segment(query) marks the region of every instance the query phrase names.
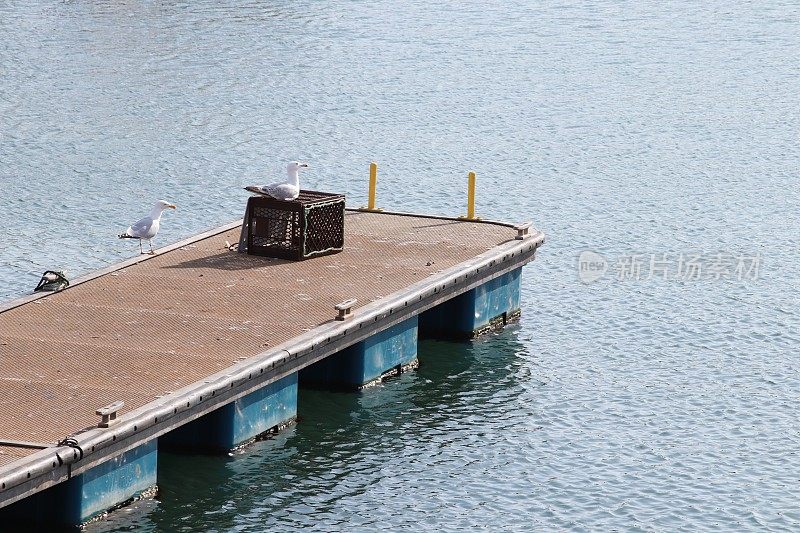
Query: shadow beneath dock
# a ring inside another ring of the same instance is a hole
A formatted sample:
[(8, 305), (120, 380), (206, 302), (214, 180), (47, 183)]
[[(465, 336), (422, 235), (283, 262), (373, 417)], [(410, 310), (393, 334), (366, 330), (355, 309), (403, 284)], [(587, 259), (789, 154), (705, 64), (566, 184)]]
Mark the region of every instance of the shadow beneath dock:
[(298, 520), (316, 521), (321, 529), (335, 530), (336, 513), (354, 502), (361, 505), (375, 494), (393, 496), (379, 489), (390, 479), (416, 480), (426, 463), (432, 465), (430, 476), (447, 473), (447, 463), (435, 470), (443, 450), (453, 450), (450, 463), (470, 451), (480, 458), (482, 442), (506, 422), (506, 411), (526, 405), (525, 389), (537, 381), (530, 371), (531, 357), (515, 325), (472, 342), (420, 341), (418, 352), (421, 367), (358, 393), (335, 393), (301, 388), (298, 399), (299, 423), (269, 440), (259, 441), (228, 456), (219, 457), (194, 454), (180, 455), (164, 453), (159, 457), (159, 504), (149, 506), (149, 514), (138, 513), (133, 521), (120, 514), (119, 524), (91, 525), (89, 531), (119, 531), (126, 522), (140, 529), (163, 531), (184, 530), (188, 531), (233, 530), (245, 518), (261, 530), (282, 530), (296, 526)]
[(210, 269), (230, 271), (238, 271), (265, 268), (292, 263), (292, 261), (282, 259), (257, 256), (234, 252), (225, 251), (210, 256), (189, 260), (172, 265), (165, 266), (166, 269)]

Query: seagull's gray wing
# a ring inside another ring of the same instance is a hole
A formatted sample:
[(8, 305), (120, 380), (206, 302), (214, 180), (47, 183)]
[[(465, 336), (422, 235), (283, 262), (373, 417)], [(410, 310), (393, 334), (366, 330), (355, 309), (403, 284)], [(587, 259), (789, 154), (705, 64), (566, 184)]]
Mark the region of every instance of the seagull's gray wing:
[(129, 227), (126, 233), (132, 237), (148, 239), (154, 236), (151, 231), (153, 224), (153, 220), (151, 217), (147, 216), (138, 221)]
[(299, 194), (299, 189), (287, 183), (278, 183), (276, 184), (267, 185), (262, 187), (263, 192), (277, 199), (284, 200), (291, 200), (296, 198)]

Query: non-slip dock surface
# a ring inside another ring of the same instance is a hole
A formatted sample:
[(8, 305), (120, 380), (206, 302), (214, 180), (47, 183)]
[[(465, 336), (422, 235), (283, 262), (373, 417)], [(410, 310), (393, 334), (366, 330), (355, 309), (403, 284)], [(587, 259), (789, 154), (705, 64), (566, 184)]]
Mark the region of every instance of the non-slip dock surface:
[(32, 453), (37, 450), (22, 447), (0, 446), (0, 467), (4, 466), (13, 462), (22, 457), (24, 457)]
[[(239, 228), (194, 243), (0, 314), (0, 439), (54, 444), (71, 433), (97, 424), (96, 408), (123, 399), (126, 412), (169, 392), (198, 381), (243, 359), (264, 351), (333, 319), (335, 304), (349, 298), (358, 298), (357, 307), (396, 292), (430, 275), (470, 259), (516, 236), (514, 229), (497, 225), (371, 213), (347, 212), (345, 250), (339, 254), (297, 262), (243, 255), (226, 249), (225, 241), (238, 242)], [(0, 446), (0, 466), (36, 450)]]

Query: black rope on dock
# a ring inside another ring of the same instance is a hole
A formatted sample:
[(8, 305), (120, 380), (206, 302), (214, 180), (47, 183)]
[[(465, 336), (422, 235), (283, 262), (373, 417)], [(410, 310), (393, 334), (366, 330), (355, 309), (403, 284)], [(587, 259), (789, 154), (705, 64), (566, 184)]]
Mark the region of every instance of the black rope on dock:
[[(73, 448), (79, 451), (79, 455), (78, 460), (82, 459), (84, 455), (83, 449), (79, 445), (77, 439), (72, 435), (68, 435), (63, 439), (58, 442), (58, 446), (65, 446)], [(61, 461), (60, 456), (58, 461)]]

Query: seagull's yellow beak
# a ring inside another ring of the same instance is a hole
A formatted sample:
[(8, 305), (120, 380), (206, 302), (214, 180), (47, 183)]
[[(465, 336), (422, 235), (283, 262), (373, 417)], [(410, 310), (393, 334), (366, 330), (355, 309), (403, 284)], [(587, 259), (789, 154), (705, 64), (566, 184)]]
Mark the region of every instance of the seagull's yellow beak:
[(176, 205), (172, 204), (171, 204), (167, 206), (168, 208), (172, 209), (176, 209)]

